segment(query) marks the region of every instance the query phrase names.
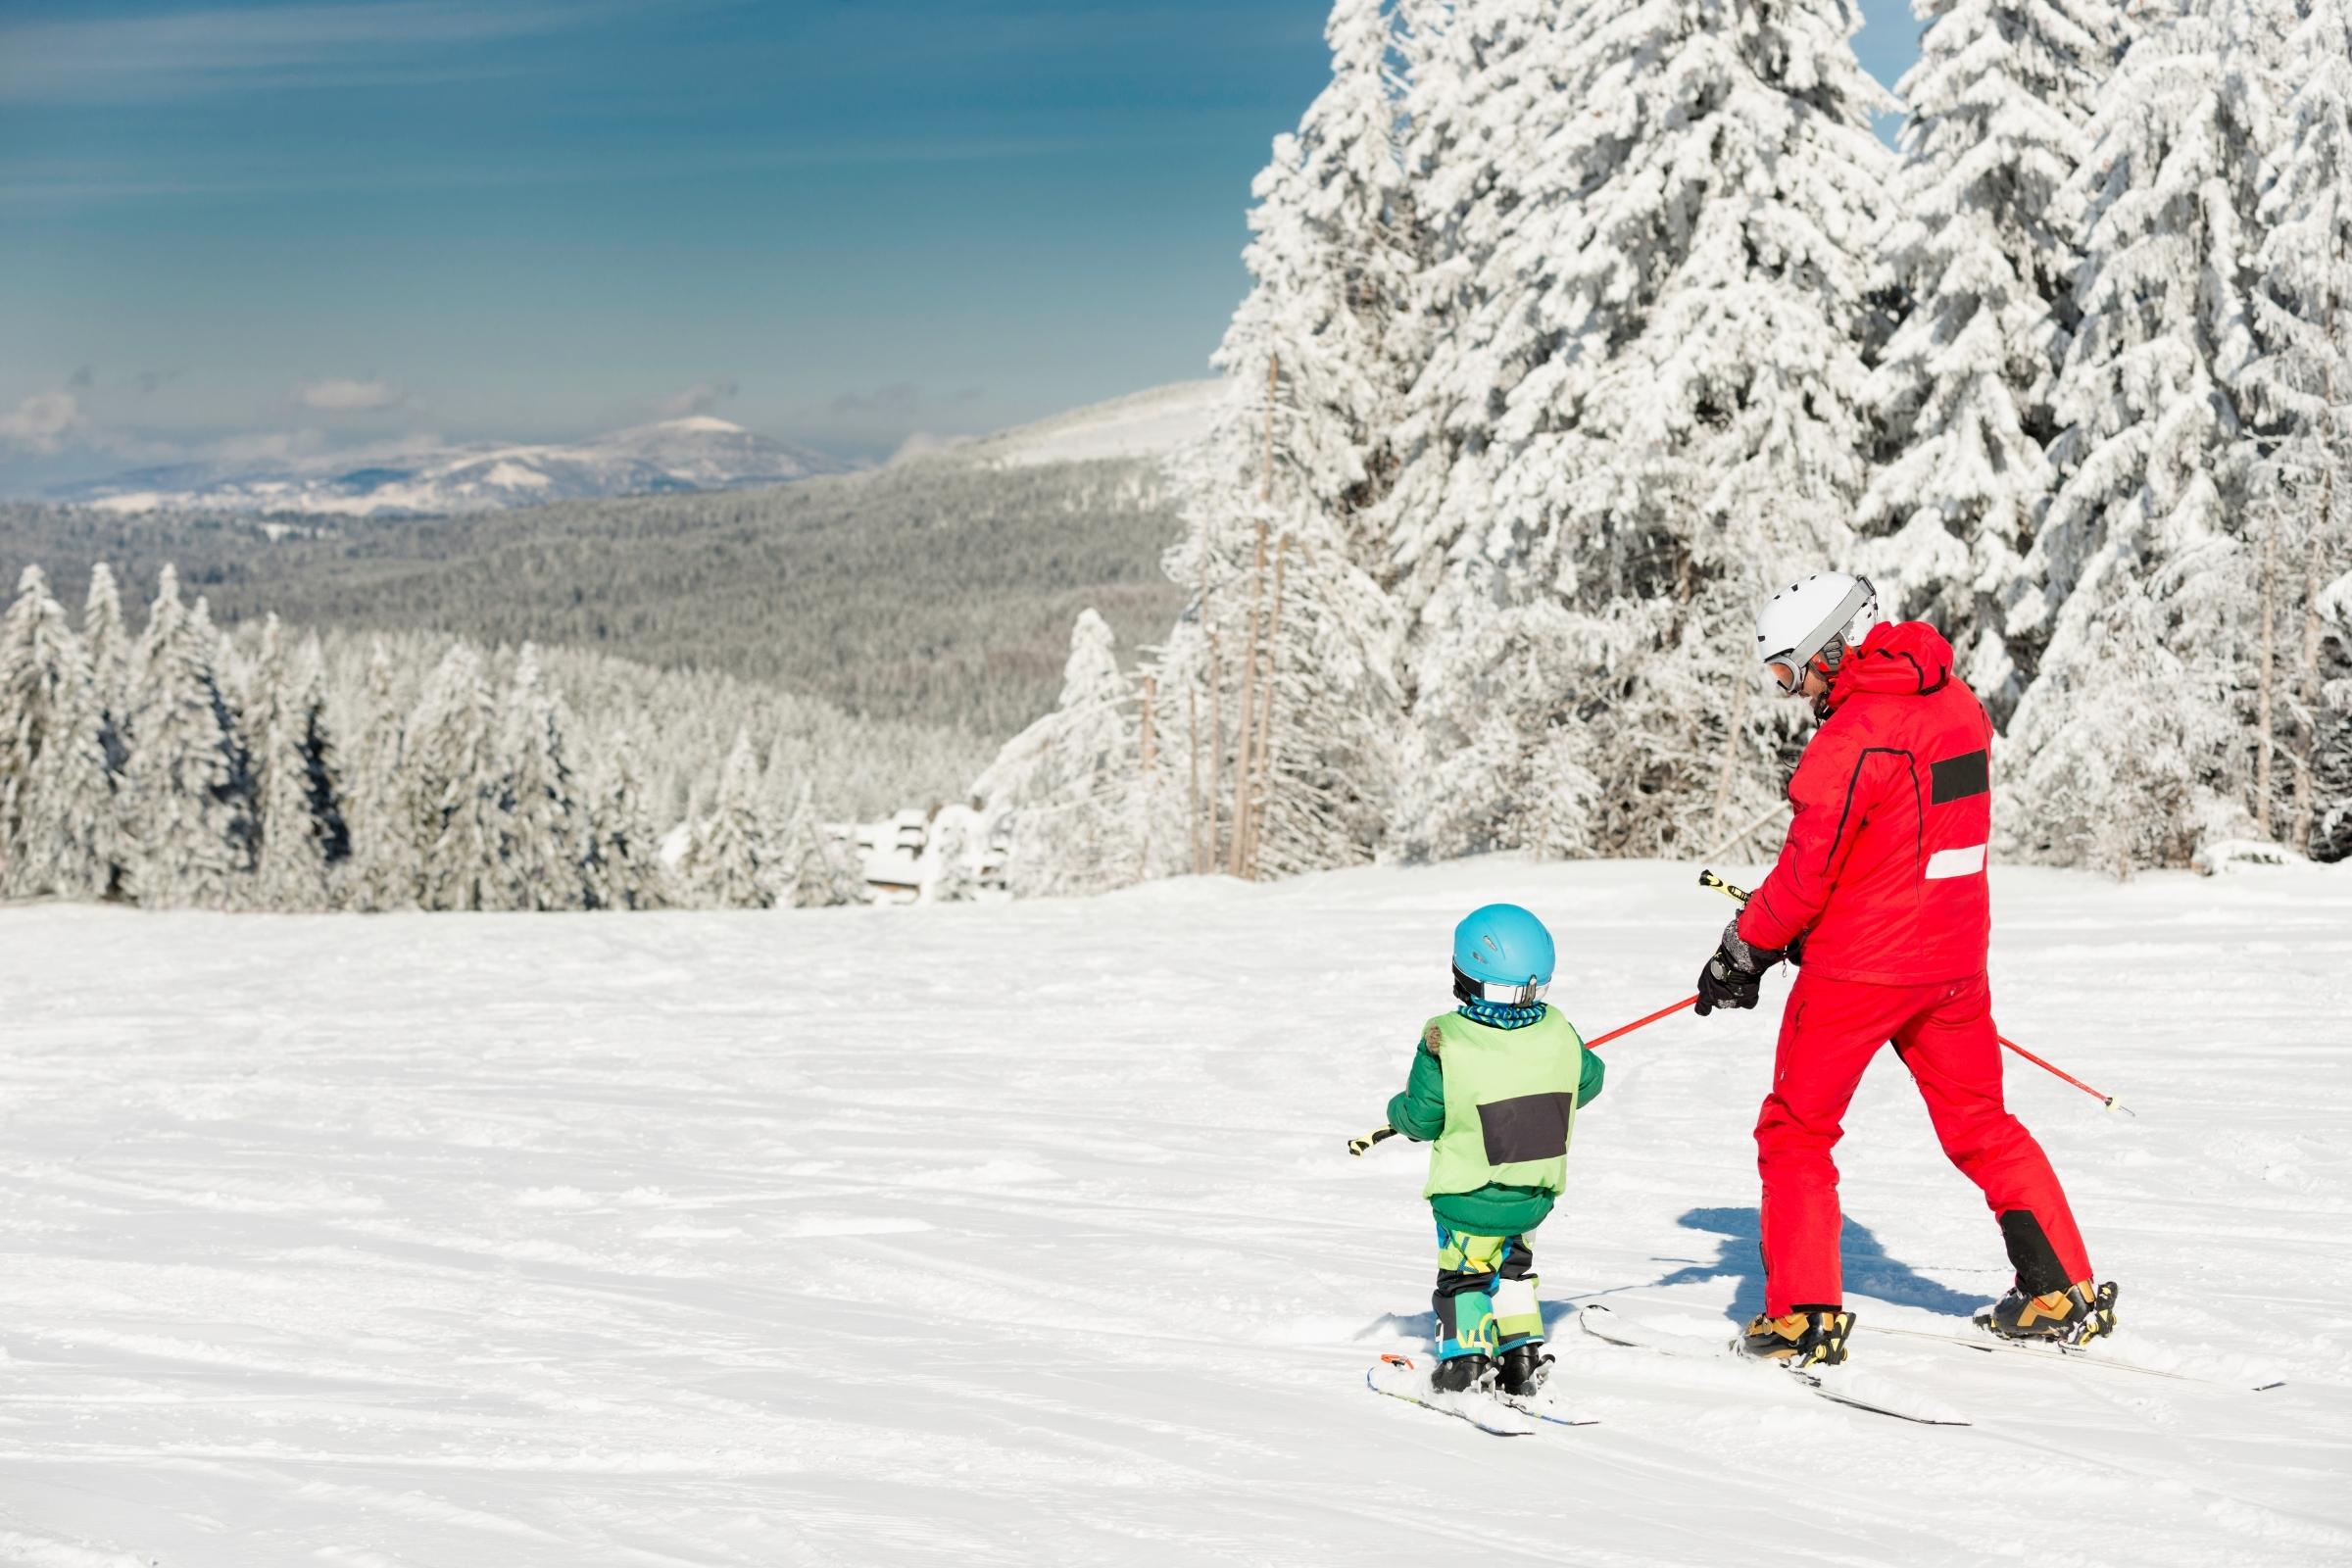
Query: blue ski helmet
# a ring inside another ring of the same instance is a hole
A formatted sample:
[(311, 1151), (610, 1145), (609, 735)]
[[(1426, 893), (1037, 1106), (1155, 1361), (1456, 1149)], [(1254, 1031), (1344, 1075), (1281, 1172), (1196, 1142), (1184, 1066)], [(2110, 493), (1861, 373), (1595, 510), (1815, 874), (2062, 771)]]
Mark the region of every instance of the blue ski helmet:
[(1475, 910), (1458, 923), (1454, 932), (1452, 964), (1457, 994), (1466, 999), (1526, 1005), (1539, 1000), (1552, 978), (1555, 960), (1554, 943), (1546, 928), (1532, 912), (1516, 905), (1494, 904)]

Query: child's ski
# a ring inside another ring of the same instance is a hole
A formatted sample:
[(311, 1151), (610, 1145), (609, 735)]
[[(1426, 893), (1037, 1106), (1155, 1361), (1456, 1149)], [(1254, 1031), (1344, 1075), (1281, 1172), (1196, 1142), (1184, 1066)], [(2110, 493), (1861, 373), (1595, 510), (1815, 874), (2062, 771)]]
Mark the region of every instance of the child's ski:
[(1540, 1389), (1535, 1395), (1517, 1396), (1496, 1393), (1494, 1396), (1497, 1401), (1511, 1408), (1523, 1411), (1545, 1423), (1574, 1427), (1594, 1426), (1600, 1424), (1597, 1418), (1568, 1415), (1555, 1408), (1556, 1402)]
[(1378, 1393), (1467, 1422), (1482, 1431), (1497, 1436), (1533, 1435), (1539, 1420), (1552, 1419), (1517, 1405), (1479, 1394), (1439, 1392), (1430, 1388), (1428, 1375), (1409, 1358), (1385, 1353), (1366, 1373), (1367, 1387)]
[[(1892, 1384), (1876, 1372), (1840, 1366), (1783, 1369), (1809, 1391), (1835, 1402), (1922, 1424), (1969, 1425), (1967, 1418), (1947, 1405)], [(1612, 1344), (1689, 1358), (1713, 1360), (1743, 1359), (1727, 1342), (1704, 1336), (1662, 1330), (1594, 1304), (1581, 1309), (1578, 1322), (1585, 1331)]]
[(2264, 1392), (2285, 1386), (2284, 1379), (2251, 1386), (2110, 1359), (2093, 1352), (2090, 1347), (2052, 1342), (2044, 1344), (2000, 1340), (1984, 1332), (1969, 1335), (1862, 1324), (1867, 1332), (1930, 1341), (1984, 1352), (2019, 1354), (2122, 1372), (2217, 1387)]

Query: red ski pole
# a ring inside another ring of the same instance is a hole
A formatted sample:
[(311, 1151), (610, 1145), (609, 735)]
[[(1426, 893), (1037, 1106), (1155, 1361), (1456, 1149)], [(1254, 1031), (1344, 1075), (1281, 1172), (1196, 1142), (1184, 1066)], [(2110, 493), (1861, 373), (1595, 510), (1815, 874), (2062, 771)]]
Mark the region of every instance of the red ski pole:
[[(2016, 1054), (2100, 1101), (2108, 1111), (2122, 1110), (2127, 1116), (2136, 1116), (2113, 1096), (2104, 1094), (2003, 1036), (1995, 1036), (1999, 1044)], [(1704, 888), (1721, 892), (1743, 906), (1749, 899), (1750, 893), (1725, 880), (1710, 870), (1701, 870), (1698, 883)]]
[(1587, 1049), (1593, 1049), (1671, 1015), (1695, 1004), (1698, 998), (1694, 995), (1584, 1043)]
[(2126, 1115), (2135, 1118), (2135, 1114), (2112, 1096), (2106, 1095), (2003, 1036), (1995, 1036), (2001, 1046), (2073, 1086), (2099, 1100), (2108, 1111), (2122, 1110)]

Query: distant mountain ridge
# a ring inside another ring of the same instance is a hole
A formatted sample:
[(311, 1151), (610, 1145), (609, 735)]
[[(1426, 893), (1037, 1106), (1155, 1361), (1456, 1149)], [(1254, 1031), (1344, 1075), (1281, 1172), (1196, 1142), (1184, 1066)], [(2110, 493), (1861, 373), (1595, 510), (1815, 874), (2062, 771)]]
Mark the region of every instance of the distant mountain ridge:
[(763, 487), (849, 469), (854, 466), (805, 447), (773, 440), (712, 416), (694, 416), (621, 430), (573, 444), (474, 444), (368, 453), (231, 467), (191, 464), (145, 469), (53, 490), (52, 500), (122, 514), (158, 512), (302, 513), (359, 516), (452, 515), (584, 499)]

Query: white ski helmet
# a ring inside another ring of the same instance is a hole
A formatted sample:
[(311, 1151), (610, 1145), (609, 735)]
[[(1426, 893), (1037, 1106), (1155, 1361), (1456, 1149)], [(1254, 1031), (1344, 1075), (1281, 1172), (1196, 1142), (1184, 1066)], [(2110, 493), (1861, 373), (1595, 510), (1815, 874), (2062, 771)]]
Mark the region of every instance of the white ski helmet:
[(1805, 669), (1827, 651), (1823, 675), (1834, 675), (1844, 646), (1860, 642), (1879, 618), (1877, 596), (1869, 579), (1836, 571), (1813, 574), (1772, 595), (1758, 610), (1756, 619), (1756, 653), (1761, 663), (1786, 665), (1792, 680), (1781, 683), (1784, 691), (1794, 692), (1802, 685)]

